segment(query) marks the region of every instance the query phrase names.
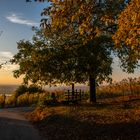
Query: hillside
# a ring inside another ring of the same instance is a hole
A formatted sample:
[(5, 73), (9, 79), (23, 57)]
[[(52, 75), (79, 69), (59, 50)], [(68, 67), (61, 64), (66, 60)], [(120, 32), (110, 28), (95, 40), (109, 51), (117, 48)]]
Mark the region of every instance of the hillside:
[(140, 98), (135, 98), (131, 99), (127, 96), (123, 101), (120, 97), (118, 98), (113, 98), (113, 100), (109, 99), (110, 100), (104, 100), (104, 102), (100, 102), (96, 104), (86, 104), (67, 106), (48, 107), (42, 108), (38, 108), (34, 111), (31, 113), (27, 115), (29, 120), (40, 130), (40, 134), (44, 136), (47, 140), (60, 140), (64, 139), (69, 140), (139, 140), (140, 138)]

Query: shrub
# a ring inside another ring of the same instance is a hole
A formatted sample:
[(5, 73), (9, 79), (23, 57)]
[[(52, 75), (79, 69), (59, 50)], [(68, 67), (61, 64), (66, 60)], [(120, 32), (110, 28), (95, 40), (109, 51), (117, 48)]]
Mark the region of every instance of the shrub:
[(39, 99), (39, 93), (32, 93), (34, 94), (29, 94), (29, 96), (28, 100), (30, 105), (37, 104)]
[(32, 85), (29, 86), (27, 91), (30, 93), (40, 93), (44, 92), (40, 86)]
[(21, 95), (27, 92), (28, 92), (28, 87), (25, 85), (20, 85), (15, 92), (15, 96), (16, 98)]
[(0, 107), (4, 107), (5, 105), (5, 95), (0, 95)]
[(15, 107), (16, 105), (17, 99), (13, 93), (11, 96), (7, 97), (6, 101), (5, 102), (6, 106), (9, 107)]
[(29, 105), (29, 93), (24, 93), (26, 94), (21, 94), (23, 95), (18, 96), (17, 101), (17, 106), (25, 106)]
[(26, 85), (22, 85), (18, 87), (18, 88), (15, 92), (15, 97), (17, 97), (23, 94), (28, 92), (30, 94), (35, 93), (39, 93), (43, 92), (42, 88), (38, 86), (33, 84), (34, 85), (30, 85), (28, 88)]

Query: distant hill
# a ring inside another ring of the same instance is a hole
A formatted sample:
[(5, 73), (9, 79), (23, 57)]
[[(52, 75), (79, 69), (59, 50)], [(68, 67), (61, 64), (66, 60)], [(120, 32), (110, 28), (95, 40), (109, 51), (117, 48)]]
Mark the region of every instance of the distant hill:
[[(20, 85), (0, 85), (0, 94), (10, 94), (14, 92), (19, 86)], [(51, 91), (56, 90), (60, 91), (61, 90), (71, 90), (72, 87), (71, 86), (59, 85), (60, 86), (55, 86), (49, 87), (51, 86), (46, 86), (42, 89), (45, 89), (47, 91)], [(88, 91), (89, 89), (89, 87), (85, 85), (75, 85), (75, 91), (76, 89), (79, 90), (81, 89), (83, 91)]]
[[(43, 88), (47, 91), (58, 90), (70, 90), (73, 88), (70, 86), (63, 85), (59, 85), (57, 86), (51, 86), (53, 87), (46, 86)], [(81, 89), (83, 91), (88, 91), (89, 90), (89, 86), (83, 85), (75, 85), (75, 90), (80, 90)]]
[(20, 85), (0, 85), (0, 94), (10, 94), (14, 92), (18, 87)]

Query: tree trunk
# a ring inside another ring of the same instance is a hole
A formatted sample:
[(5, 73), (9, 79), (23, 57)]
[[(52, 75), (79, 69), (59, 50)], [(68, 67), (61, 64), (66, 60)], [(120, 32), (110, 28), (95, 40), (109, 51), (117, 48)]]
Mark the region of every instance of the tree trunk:
[(95, 102), (96, 104), (96, 78), (95, 78), (91, 76), (89, 77), (90, 89), (90, 102)]
[(72, 83), (72, 100), (74, 100), (74, 93), (75, 95), (74, 87), (74, 83)]

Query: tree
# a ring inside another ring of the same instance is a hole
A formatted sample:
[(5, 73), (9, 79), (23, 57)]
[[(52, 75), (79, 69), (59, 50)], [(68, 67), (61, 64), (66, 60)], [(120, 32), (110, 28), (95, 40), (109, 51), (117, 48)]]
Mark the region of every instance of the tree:
[(1, 70), (2, 66), (8, 63), (8, 61), (5, 62), (0, 64), (0, 68)]
[[(99, 37), (94, 40), (94, 42), (90, 42), (87, 46), (80, 46), (73, 49), (68, 49), (63, 46), (59, 47), (61, 46), (54, 47), (47, 45), (47, 40), (46, 42), (42, 36), (37, 32), (36, 36), (34, 36), (32, 43), (28, 41), (23, 41), (18, 42), (18, 48), (19, 52), (15, 55), (11, 61), (12, 63), (19, 64), (19, 69), (14, 71), (14, 75), (15, 77), (19, 77), (20, 75), (24, 75), (24, 82), (26, 83), (29, 81), (33, 83), (44, 84), (68, 83), (72, 82), (79, 83), (83, 83), (89, 80), (90, 82), (90, 91), (95, 93), (90, 95), (92, 100), (96, 101), (95, 91), (96, 82), (99, 81), (97, 82), (107, 79), (109, 80), (109, 75), (111, 74), (112, 70), (111, 66), (112, 62), (111, 52), (111, 48), (109, 48), (107, 42), (106, 42), (108, 38)], [(95, 45), (96, 48), (92, 47), (91, 45)], [(99, 47), (96, 47), (97, 43)]]
[[(41, 71), (44, 70), (45, 70), (47, 66), (44, 61), (46, 57), (47, 60), (47, 55), (49, 51), (49, 47), (48, 49), (45, 43), (46, 38), (42, 37), (42, 32), (38, 31), (36, 35), (33, 38), (32, 44), (31, 42), (22, 40), (17, 43), (18, 46), (17, 47), (19, 51), (16, 55), (15, 54), (12, 60), (11, 58), (11, 62), (15, 64), (19, 64), (19, 69), (14, 71), (14, 77), (16, 77), (16, 78), (23, 74), (24, 76), (24, 83), (27, 84), (28, 84), (28, 81), (32, 81), (30, 82), (34, 83), (41, 81), (39, 80), (44, 81), (42, 78), (43, 77), (42, 74), (43, 74), (45, 78), (45, 71)], [(46, 77), (48, 77), (47, 74)]]
[[(124, 1), (122, 0), (114, 2), (110, 0), (102, 1), (102, 2), (95, 0), (92, 1), (88, 0), (84, 0), (78, 1), (80, 0), (58, 1), (52, 0), (52, 5), (44, 10), (43, 15), (47, 16), (47, 19), (42, 19), (41, 24), (45, 29), (44, 33), (47, 38), (51, 38), (53, 41), (51, 42), (54, 47), (63, 46), (64, 48), (71, 49), (77, 54), (76, 48), (80, 48), (82, 50), (78, 56), (80, 60), (81, 65), (76, 66), (82, 69), (78, 70), (82, 72), (81, 77), (85, 80), (88, 76), (90, 85), (90, 101), (96, 102), (96, 93), (95, 86), (98, 81), (98, 77), (101, 81), (106, 79), (111, 73), (111, 50), (112, 42), (111, 38), (111, 34), (115, 31), (116, 25), (115, 23), (117, 16), (124, 7)], [(99, 53), (104, 54), (105, 63), (103, 57), (99, 57)], [(103, 62), (107, 67), (102, 67)], [(84, 59), (81, 59), (81, 56), (83, 56)], [(85, 77), (82, 75), (87, 74)], [(75, 70), (75, 76), (77, 72)], [(83, 80), (79, 81), (80, 82)]]
[(85, 82), (89, 80), (90, 86), (90, 102), (96, 102), (96, 85), (99, 81), (108, 80), (109, 76), (112, 72), (111, 63), (112, 65), (112, 55), (111, 57), (112, 46), (111, 33), (113, 33), (116, 26), (115, 22), (116, 18), (114, 15), (118, 14), (122, 8), (122, 0), (114, 3), (110, 0), (106, 1), (102, 3), (95, 1), (84, 0), (80, 1), (76, 0), (62, 1), (56, 1), (52, 0), (51, 6), (45, 9), (42, 14), (48, 17), (41, 20), (42, 31), (45, 35), (45, 40), (39, 37), (34, 38), (32, 43), (28, 41), (22, 41), (18, 43), (19, 54), (15, 55), (12, 62), (20, 65), (20, 68), (14, 73), (16, 77), (20, 76), (21, 74), (25, 74), (25, 83), (29, 80), (33, 82), (43, 82), (47, 84), (50, 83), (59, 83), (76, 82), (81, 83)]
[(116, 46), (118, 54), (118, 55), (122, 63), (121, 66), (125, 72), (126, 71), (130, 73), (133, 72), (134, 72), (134, 68), (140, 67), (139, 66), (138, 62), (140, 58), (140, 24), (139, 26), (140, 16), (139, 12), (140, 8), (140, 1), (138, 0), (131, 0), (127, 6), (121, 13), (119, 16), (118, 21), (118, 27), (117, 31), (114, 35), (113, 38), (117, 47)]
[(118, 47), (122, 46), (122, 44), (126, 44), (126, 46), (132, 49), (137, 51), (138, 50), (139, 52), (140, 46), (140, 21), (139, 23), (140, 19), (140, 12), (139, 14), (140, 8), (140, 1), (138, 0), (131, 0), (127, 6), (121, 13), (119, 16), (118, 23), (118, 29), (114, 36), (115, 42)]

